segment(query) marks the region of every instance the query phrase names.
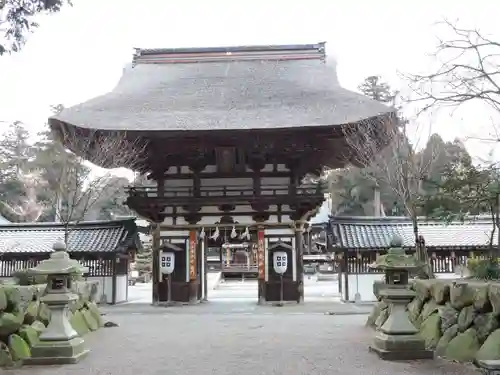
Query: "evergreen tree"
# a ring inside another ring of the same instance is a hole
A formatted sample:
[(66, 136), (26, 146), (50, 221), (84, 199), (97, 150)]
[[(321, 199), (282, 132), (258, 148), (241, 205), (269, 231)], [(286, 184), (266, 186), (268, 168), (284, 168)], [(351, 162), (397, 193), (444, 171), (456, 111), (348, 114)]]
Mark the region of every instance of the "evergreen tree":
[(148, 274), (152, 272), (153, 249), (151, 243), (144, 243), (142, 251), (136, 254), (136, 261), (135, 268), (139, 273), (140, 275), (144, 274)]
[(127, 197), (126, 187), (130, 185), (130, 181), (128, 179), (120, 177), (111, 177), (110, 183), (117, 188), (106, 192), (100, 196), (98, 198), (93, 206), (85, 215), (85, 220), (111, 220), (117, 217), (129, 216), (133, 216), (136, 214), (125, 205)]
[[(500, 204), (500, 166), (498, 162), (492, 162), (474, 166), (469, 155), (465, 155), (462, 159), (453, 164), (449, 164), (443, 171), (442, 176), (436, 181), (428, 181), (437, 187), (434, 194), (426, 196), (422, 206), (428, 216), (449, 221), (454, 220), (464, 221), (472, 216), (486, 214), (492, 219), (492, 231), (490, 237), (490, 246), (492, 250), (492, 257), (499, 258), (500, 248)], [(494, 247), (495, 238), (499, 246)]]
[(5, 53), (16, 52), (20, 50), (25, 41), (25, 34), (31, 31), (39, 25), (33, 20), (33, 16), (49, 12), (58, 12), (65, 4), (71, 4), (71, 0), (2, 0), (0, 3), (0, 24), (2, 27), (0, 31), (4, 34), (2, 39), (7, 43), (0, 43), (0, 56)]
[(362, 92), (365, 95), (379, 102), (390, 104), (394, 103), (395, 95), (391, 90), (389, 85), (381, 80), (381, 76), (369, 76), (358, 86), (358, 90)]
[(2, 140), (0, 144), (0, 162), (1, 172), (4, 178), (14, 179), (21, 173), (26, 171), (26, 168), (32, 156), (32, 149), (29, 140), (29, 133), (21, 122), (17, 121), (9, 126), (7, 130), (2, 136)]
[(14, 222), (25, 221), (29, 221), (40, 216), (32, 211), (28, 214), (28, 211), (35, 208), (38, 211), (37, 203), (33, 193), (33, 176), (28, 177), (29, 171), (29, 164), (32, 158), (32, 148), (29, 141), (29, 133), (21, 122), (15, 122), (10, 125), (2, 136), (0, 143), (0, 214), (9, 220)]
[(68, 215), (68, 207), (71, 203), (66, 201), (71, 198), (66, 194), (61, 194), (60, 191), (68, 191), (75, 190), (71, 197), (75, 194), (81, 194), (85, 179), (88, 178), (91, 171), (89, 167), (83, 164), (80, 158), (64, 148), (48, 128), (37, 135), (39, 139), (33, 146), (35, 157), (31, 164), (31, 169), (39, 172), (43, 180), (47, 184), (47, 189), (40, 190), (39, 194), (39, 198), (48, 208), (40, 220), (45, 221), (59, 221), (64, 217)]

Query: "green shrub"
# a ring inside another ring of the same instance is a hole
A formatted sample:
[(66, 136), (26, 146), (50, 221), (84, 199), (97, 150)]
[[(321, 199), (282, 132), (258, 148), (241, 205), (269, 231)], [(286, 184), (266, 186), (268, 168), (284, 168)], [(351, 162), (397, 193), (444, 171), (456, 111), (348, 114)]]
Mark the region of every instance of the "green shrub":
[[(29, 269), (21, 269), (23, 270), (18, 270), (12, 275), (15, 279), (17, 285), (25, 286), (43, 284), (47, 283), (47, 275), (39, 275), (35, 274)], [(84, 280), (84, 277), (80, 274), (74, 274), (71, 276), (72, 280), (77, 281)]]
[(36, 275), (32, 273), (29, 269), (24, 269), (20, 270), (17, 270), (13, 275), (14, 279), (15, 277), (16, 284), (23, 286), (33, 285), (40, 284), (45, 284), (47, 281), (47, 276), (45, 275)]
[(487, 259), (471, 257), (467, 261), (467, 267), (471, 275), (472, 276), (479, 279), (490, 280), (496, 280), (500, 279), (500, 258), (485, 258)]

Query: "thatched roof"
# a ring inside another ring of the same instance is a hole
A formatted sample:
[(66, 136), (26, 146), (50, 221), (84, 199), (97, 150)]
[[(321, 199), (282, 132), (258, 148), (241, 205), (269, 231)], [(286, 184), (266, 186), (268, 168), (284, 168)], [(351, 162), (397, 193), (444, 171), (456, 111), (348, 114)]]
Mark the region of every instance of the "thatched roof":
[(338, 82), (335, 61), (325, 58), (324, 43), (312, 45), (248, 47), (138, 50), (133, 63), (126, 67), (118, 84), (111, 92), (65, 110), (49, 120), (52, 125), (64, 123), (72, 126), (100, 130), (155, 131), (217, 130), (294, 128), (299, 127), (328, 127), (351, 123), (392, 112), (390, 108), (359, 94), (343, 89)]

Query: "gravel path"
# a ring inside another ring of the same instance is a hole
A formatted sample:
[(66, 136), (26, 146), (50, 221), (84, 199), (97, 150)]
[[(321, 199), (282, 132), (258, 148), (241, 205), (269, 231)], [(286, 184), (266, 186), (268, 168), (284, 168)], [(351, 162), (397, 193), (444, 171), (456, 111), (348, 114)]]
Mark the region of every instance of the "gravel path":
[(276, 314), (169, 314), (165, 313), (147, 314), (108, 314), (106, 318), (118, 323), (121, 327), (105, 328), (88, 336), (87, 343), (92, 350), (88, 358), (78, 364), (70, 366), (30, 368), (4, 371), (6, 375), (194, 375), (214, 374), (223, 375), (270, 375), (274, 374), (313, 375), (329, 374), (400, 375), (408, 374), (417, 375), (470, 375), (478, 373), (469, 366), (434, 361), (395, 363), (381, 361), (367, 350), (372, 332), (362, 326), (367, 316), (337, 316), (309, 313), (301, 315), (283, 313), (277, 310)]

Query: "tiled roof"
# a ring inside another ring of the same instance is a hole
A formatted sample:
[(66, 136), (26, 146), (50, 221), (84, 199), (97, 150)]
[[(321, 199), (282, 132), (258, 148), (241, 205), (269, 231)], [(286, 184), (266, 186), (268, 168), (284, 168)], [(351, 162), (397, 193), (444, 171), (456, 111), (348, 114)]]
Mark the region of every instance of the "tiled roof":
[[(128, 218), (119, 220), (83, 222), (70, 227), (68, 242), (68, 252), (121, 252), (130, 248), (135, 249), (140, 246), (135, 218)], [(9, 224), (0, 224), (0, 253), (50, 253), (55, 242), (64, 240), (64, 226), (60, 223), (13, 223)]]
[[(336, 241), (336, 245), (342, 248), (363, 250), (388, 248), (394, 235), (399, 235), (403, 240), (404, 247), (413, 247), (415, 243), (412, 224), (408, 218), (396, 217), (336, 217), (331, 219), (331, 227)], [(419, 220), (419, 234), (423, 236), (427, 247), (442, 248), (483, 248), (489, 246), (490, 235), (492, 231), (492, 220), (485, 217), (478, 217), (469, 221), (448, 223), (432, 221)], [(495, 236), (493, 244), (497, 245), (497, 237)]]

